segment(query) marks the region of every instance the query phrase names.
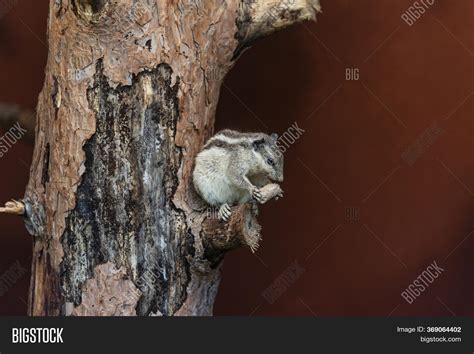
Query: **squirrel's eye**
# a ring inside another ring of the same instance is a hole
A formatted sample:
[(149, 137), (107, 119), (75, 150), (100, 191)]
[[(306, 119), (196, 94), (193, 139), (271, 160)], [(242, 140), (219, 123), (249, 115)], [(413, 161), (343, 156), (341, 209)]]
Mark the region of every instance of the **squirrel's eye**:
[(274, 165), (274, 160), (270, 158), (268, 158), (267, 161), (268, 164), (272, 166)]

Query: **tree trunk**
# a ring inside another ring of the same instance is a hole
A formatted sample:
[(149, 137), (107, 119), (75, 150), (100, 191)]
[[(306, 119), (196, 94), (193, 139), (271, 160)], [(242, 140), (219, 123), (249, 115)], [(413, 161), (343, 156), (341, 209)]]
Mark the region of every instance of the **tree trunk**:
[[(232, 218), (226, 225), (214, 219), (193, 189), (190, 178), (195, 156), (204, 142), (213, 132), (214, 118), (220, 87), (224, 77), (242, 51), (256, 39), (298, 21), (312, 19), (319, 8), (318, 0), (133, 0), (50, 0), (48, 32), (49, 53), (45, 82), (38, 104), (34, 153), (29, 182), (23, 202), (25, 223), (34, 240), (29, 309), (30, 315), (210, 315), (219, 283), (223, 254), (233, 248), (247, 244), (254, 250), (260, 236), (254, 213), (248, 205), (235, 207)], [(277, 193), (269, 189), (270, 198)]]

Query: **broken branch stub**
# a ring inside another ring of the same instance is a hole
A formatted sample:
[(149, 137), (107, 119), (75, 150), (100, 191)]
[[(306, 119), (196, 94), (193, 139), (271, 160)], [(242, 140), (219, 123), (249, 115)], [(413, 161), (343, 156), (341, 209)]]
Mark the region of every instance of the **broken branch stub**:
[(321, 8), (319, 0), (282, 0), (278, 1), (272, 0), (262, 0), (258, 1), (252, 0), (244, 0), (240, 2), (239, 14), (237, 22), (238, 31), (236, 37), (239, 41), (239, 45), (235, 51), (233, 57), (235, 59), (247, 48), (251, 46), (254, 41), (265, 36), (296, 23), (307, 20), (315, 20), (317, 12), (321, 12)]
[[(209, 217), (205, 219), (202, 225), (202, 233), (205, 250), (204, 256), (214, 265), (220, 262), (226, 252), (241, 246), (248, 245), (253, 253), (257, 250), (261, 239), (261, 227), (257, 219), (257, 209), (250, 203), (236, 206), (231, 208), (231, 217), (226, 223), (214, 217)], [(276, 199), (282, 194), (282, 190), (278, 184), (268, 184), (260, 189), (264, 203), (272, 199)]]
[(12, 199), (12, 200), (5, 203), (5, 207), (1, 207), (0, 209), (0, 213), (12, 214), (17, 215), (24, 215), (25, 213), (25, 206), (23, 202)]

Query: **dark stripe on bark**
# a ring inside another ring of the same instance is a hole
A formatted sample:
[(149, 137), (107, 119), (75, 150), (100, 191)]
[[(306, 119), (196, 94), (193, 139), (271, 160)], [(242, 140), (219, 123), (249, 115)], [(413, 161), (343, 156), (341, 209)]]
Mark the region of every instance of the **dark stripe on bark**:
[[(100, 60), (96, 69), (94, 85), (88, 92), (88, 102), (97, 115), (96, 133), (84, 145), (86, 169), (77, 192), (75, 209), (68, 216), (62, 240), (64, 256), (61, 266), (64, 294), (67, 301), (81, 304), (81, 289), (86, 280), (92, 277), (95, 266), (110, 261), (118, 268), (125, 267), (130, 278), (143, 294), (137, 304), (137, 315), (147, 315), (159, 311), (165, 315), (172, 315), (184, 302), (190, 274), (186, 256), (192, 245), (187, 244), (193, 240), (186, 236), (187, 228), (184, 213), (176, 209), (172, 201), (178, 182), (177, 177), (182, 153), (173, 142), (178, 114), (177, 89), (180, 81), (171, 87), (172, 68), (166, 64), (161, 64), (153, 70), (143, 72), (133, 78), (130, 86), (110, 87)], [(143, 96), (149, 84), (153, 93), (152, 98)]]

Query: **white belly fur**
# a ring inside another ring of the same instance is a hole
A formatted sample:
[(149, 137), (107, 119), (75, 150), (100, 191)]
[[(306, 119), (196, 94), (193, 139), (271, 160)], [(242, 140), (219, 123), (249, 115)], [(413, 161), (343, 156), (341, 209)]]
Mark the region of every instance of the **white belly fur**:
[(226, 151), (216, 148), (202, 151), (196, 158), (196, 167), (192, 177), (197, 191), (206, 202), (213, 206), (219, 206), (225, 203), (232, 205), (242, 204), (252, 199), (249, 192), (234, 185), (227, 177), (228, 155)]

